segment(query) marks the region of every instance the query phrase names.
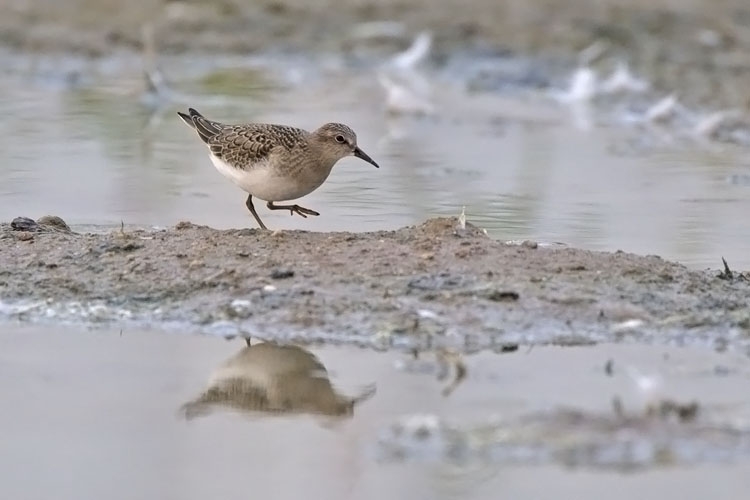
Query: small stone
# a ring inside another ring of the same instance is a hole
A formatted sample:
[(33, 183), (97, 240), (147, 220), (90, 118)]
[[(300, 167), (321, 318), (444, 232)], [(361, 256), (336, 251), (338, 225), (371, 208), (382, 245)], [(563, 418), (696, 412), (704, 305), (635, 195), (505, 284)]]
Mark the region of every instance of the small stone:
[(270, 277), (273, 279), (283, 279), (290, 278), (294, 276), (294, 271), (290, 269), (285, 269), (277, 268), (279, 269), (274, 269), (271, 273)]
[(235, 318), (244, 319), (250, 317), (252, 314), (252, 305), (249, 300), (241, 299), (234, 299), (230, 304), (227, 313), (230, 318)]
[(11, 223), (11, 228), (15, 231), (34, 231), (38, 230), (38, 226), (37, 222), (29, 218), (25, 217), (16, 217)]
[(530, 240), (526, 240), (522, 242), (521, 246), (531, 249), (537, 249), (538, 247), (538, 242)]
[(16, 234), (16, 239), (20, 241), (29, 241), (33, 240), (34, 236), (31, 232), (25, 231), (21, 231)]
[(40, 225), (47, 226), (50, 228), (69, 233), (72, 232), (66, 222), (61, 218), (57, 216), (50, 215), (46, 215), (38, 219), (37, 222)]
[(510, 344), (506, 343), (499, 346), (499, 352), (502, 353), (510, 353), (518, 351), (519, 347), (519, 344), (511, 343)]
[(104, 253), (129, 253), (137, 250), (143, 248), (143, 245), (130, 241), (126, 242), (116, 241), (105, 241), (98, 246), (97, 251)]
[(518, 292), (507, 290), (491, 290), (486, 297), (489, 300), (497, 302), (510, 301), (515, 301), (519, 300), (520, 296)]

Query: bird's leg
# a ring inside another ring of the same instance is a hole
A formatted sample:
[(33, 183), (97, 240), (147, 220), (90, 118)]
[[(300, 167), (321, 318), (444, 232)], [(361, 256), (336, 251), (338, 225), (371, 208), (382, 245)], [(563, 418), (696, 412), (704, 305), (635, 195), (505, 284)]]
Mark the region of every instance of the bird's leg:
[(252, 195), (248, 195), (248, 197), (246, 201), (246, 205), (249, 210), (256, 220), (261, 228), (263, 229), (267, 229), (267, 228), (261, 220), (258, 215), (254, 207), (252, 200)]
[(319, 213), (313, 210), (305, 208), (295, 204), (293, 205), (274, 205), (273, 202), (269, 201), (266, 206), (271, 210), (290, 210), (292, 216), (295, 212), (296, 213), (304, 218), (308, 215), (317, 216), (321, 215)]

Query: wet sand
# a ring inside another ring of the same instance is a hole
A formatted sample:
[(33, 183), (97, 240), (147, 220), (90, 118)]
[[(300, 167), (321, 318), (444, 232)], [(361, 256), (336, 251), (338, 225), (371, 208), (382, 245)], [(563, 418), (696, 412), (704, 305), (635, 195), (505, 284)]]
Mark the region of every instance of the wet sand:
[[(250, 488), (254, 495), (293, 499), (305, 495), (317, 498), (496, 498), (500, 489), (510, 496), (544, 498), (576, 497), (700, 499), (711, 493), (722, 498), (741, 498), (748, 487), (748, 464), (722, 441), (666, 442), (676, 451), (674, 463), (644, 463), (640, 474), (622, 474), (632, 457), (603, 469), (596, 459), (571, 468), (552, 454), (529, 465), (522, 456), (468, 456), (464, 462), (444, 461), (429, 440), (397, 459), (382, 453), (383, 434), (397, 421), (427, 414), (464, 430), (493, 421), (500, 415), (548, 415), (553, 429), (558, 407), (572, 408), (618, 422), (611, 410), (611, 397), (622, 397), (626, 410), (637, 416), (644, 402), (622, 371), (629, 366), (664, 376), (664, 388), (654, 395), (702, 403), (696, 423), (663, 423), (671, 430), (712, 422), (716, 432), (746, 432), (749, 412), (745, 399), (748, 374), (745, 359), (728, 353), (719, 354), (700, 349), (659, 348), (605, 345), (579, 348), (544, 347), (502, 355), (487, 353), (464, 358), (468, 376), (448, 397), (442, 395), (447, 380), (438, 381), (435, 360), (429, 354), (416, 361), (407, 355), (328, 346), (299, 346), (321, 361), (337, 393), (352, 395), (373, 384), (377, 391), (348, 415), (336, 417), (304, 412), (268, 412), (217, 407), (213, 412), (187, 420), (180, 408), (205, 390), (212, 372), (246, 348), (241, 340), (227, 341), (213, 337), (149, 332), (5, 326), (0, 333), (0, 365), (4, 411), (0, 412), (2, 493), (5, 498), (182, 498), (246, 498)], [(272, 371), (294, 373), (296, 368), (266, 361), (254, 376), (259, 380)], [(551, 451), (557, 446), (586, 449), (593, 444), (580, 435), (563, 443), (547, 440)], [(614, 434), (595, 440), (602, 460), (613, 459), (607, 444), (622, 439)], [(663, 439), (644, 428), (624, 426), (632, 439)], [(605, 376), (604, 367), (608, 359), (614, 360), (614, 377)], [(702, 467), (685, 467), (685, 457), (697, 458)], [(276, 386), (281, 393), (295, 384), (288, 381)]]
[(499, 348), (506, 343), (575, 345), (628, 339), (649, 342), (679, 342), (720, 348), (748, 349), (750, 280), (736, 269), (730, 276), (715, 270), (695, 271), (656, 256), (586, 251), (554, 245), (508, 244), (491, 239), (481, 229), (453, 218), (439, 218), (395, 231), (322, 233), (300, 231), (218, 230), (185, 222), (167, 230), (116, 230), (105, 233), (80, 234), (28, 220), (3, 225), (0, 234), (0, 289), (5, 317), (42, 321), (77, 321), (145, 326), (278, 340), (299, 339), (361, 344), (379, 348), (430, 348), (443, 345), (464, 350)]

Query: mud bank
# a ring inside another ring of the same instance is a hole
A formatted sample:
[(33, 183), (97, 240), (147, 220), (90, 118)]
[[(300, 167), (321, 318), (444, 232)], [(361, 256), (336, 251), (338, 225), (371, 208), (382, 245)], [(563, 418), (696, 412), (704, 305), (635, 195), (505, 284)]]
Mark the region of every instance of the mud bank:
[(298, 339), (362, 344), (379, 348), (449, 346), (470, 350), (481, 348), (500, 348), (507, 343), (552, 344), (580, 344), (617, 340), (693, 343), (719, 347), (750, 348), (750, 280), (736, 270), (730, 277), (716, 271), (694, 271), (655, 256), (595, 252), (530, 243), (511, 245), (494, 240), (469, 223), (463, 230), (457, 219), (441, 218), (398, 230), (363, 233), (315, 233), (302, 231), (218, 230), (185, 222), (167, 230), (116, 230), (101, 234), (76, 234), (59, 225), (31, 227), (3, 224), (0, 233), (0, 313), (7, 318), (146, 326), (271, 339)]
[[(123, 50), (140, 50), (143, 44), (141, 30), (146, 23), (154, 26), (159, 50), (166, 53), (248, 53), (284, 50), (294, 52), (354, 52), (366, 33), (375, 32), (362, 23), (385, 21), (392, 23), (382, 33), (400, 32), (402, 45), (408, 44), (414, 30), (429, 29), (436, 34), (438, 61), (457, 49), (502, 55), (523, 54), (550, 56), (575, 64), (579, 51), (599, 40), (609, 47), (607, 55), (630, 61), (637, 72), (648, 77), (661, 92), (677, 92), (689, 105), (745, 107), (748, 97), (746, 82), (750, 69), (750, 24), (750, 10), (745, 0), (723, 0), (719, 2), (701, 2), (597, 0), (553, 1), (482, 0), (429, 2), (424, 0), (405, 2), (399, 0), (346, 2), (285, 0), (242, 2), (235, 0), (200, 2), (138, 0), (124, 4), (110, 0), (48, 0), (18, 3), (0, 8), (0, 44), (12, 49), (38, 53), (76, 53), (99, 57)], [(386, 50), (393, 50), (393, 40), (385, 39)]]

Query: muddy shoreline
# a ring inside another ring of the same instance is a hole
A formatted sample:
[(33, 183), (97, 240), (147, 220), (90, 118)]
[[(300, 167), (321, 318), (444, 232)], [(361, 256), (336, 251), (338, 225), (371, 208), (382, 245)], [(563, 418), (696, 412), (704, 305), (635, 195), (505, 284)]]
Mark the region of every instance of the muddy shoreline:
[(160, 2), (153, 0), (136, 0), (125, 5), (111, 1), (59, 0), (0, 7), (0, 44), (14, 51), (37, 54), (79, 54), (95, 58), (111, 56), (119, 51), (141, 51), (143, 43), (142, 27), (153, 25), (160, 54), (201, 53), (273, 53), (278, 50), (302, 53), (354, 53), (363, 42), (362, 34), (373, 30), (362, 23), (386, 21), (401, 27), (401, 40), (385, 37), (378, 42), (387, 53), (407, 46), (416, 30), (429, 29), (436, 34), (436, 64), (453, 52), (544, 57), (575, 66), (580, 51), (597, 41), (608, 47), (601, 63), (611, 66), (614, 59), (628, 61), (637, 73), (646, 76), (659, 92), (676, 92), (687, 105), (709, 108), (732, 107), (746, 108), (749, 97), (746, 84), (750, 69), (750, 9), (744, 0), (725, 0), (715, 3), (658, 1), (580, 0), (565, 2), (538, 0), (531, 2), (473, 0), (468, 3), (449, 0), (436, 4), (423, 0), (405, 3), (400, 1), (339, 3), (328, 0), (305, 2), (298, 0), (278, 0), (251, 3), (228, 0), (220, 2)]
[(463, 230), (457, 218), (441, 218), (398, 230), (363, 233), (316, 233), (303, 231), (219, 230), (186, 222), (158, 231), (122, 229), (99, 234), (77, 234), (43, 224), (34, 232), (2, 223), (0, 234), (0, 311), (6, 319), (148, 327), (270, 339), (352, 343), (378, 348), (425, 348), (446, 346), (469, 351), (517, 343), (577, 345), (605, 341), (673, 342), (743, 350), (750, 348), (750, 279), (736, 270), (730, 278), (716, 270), (696, 271), (655, 256), (639, 256), (621, 252), (608, 253), (527, 243), (513, 246), (490, 238), (470, 223)]

